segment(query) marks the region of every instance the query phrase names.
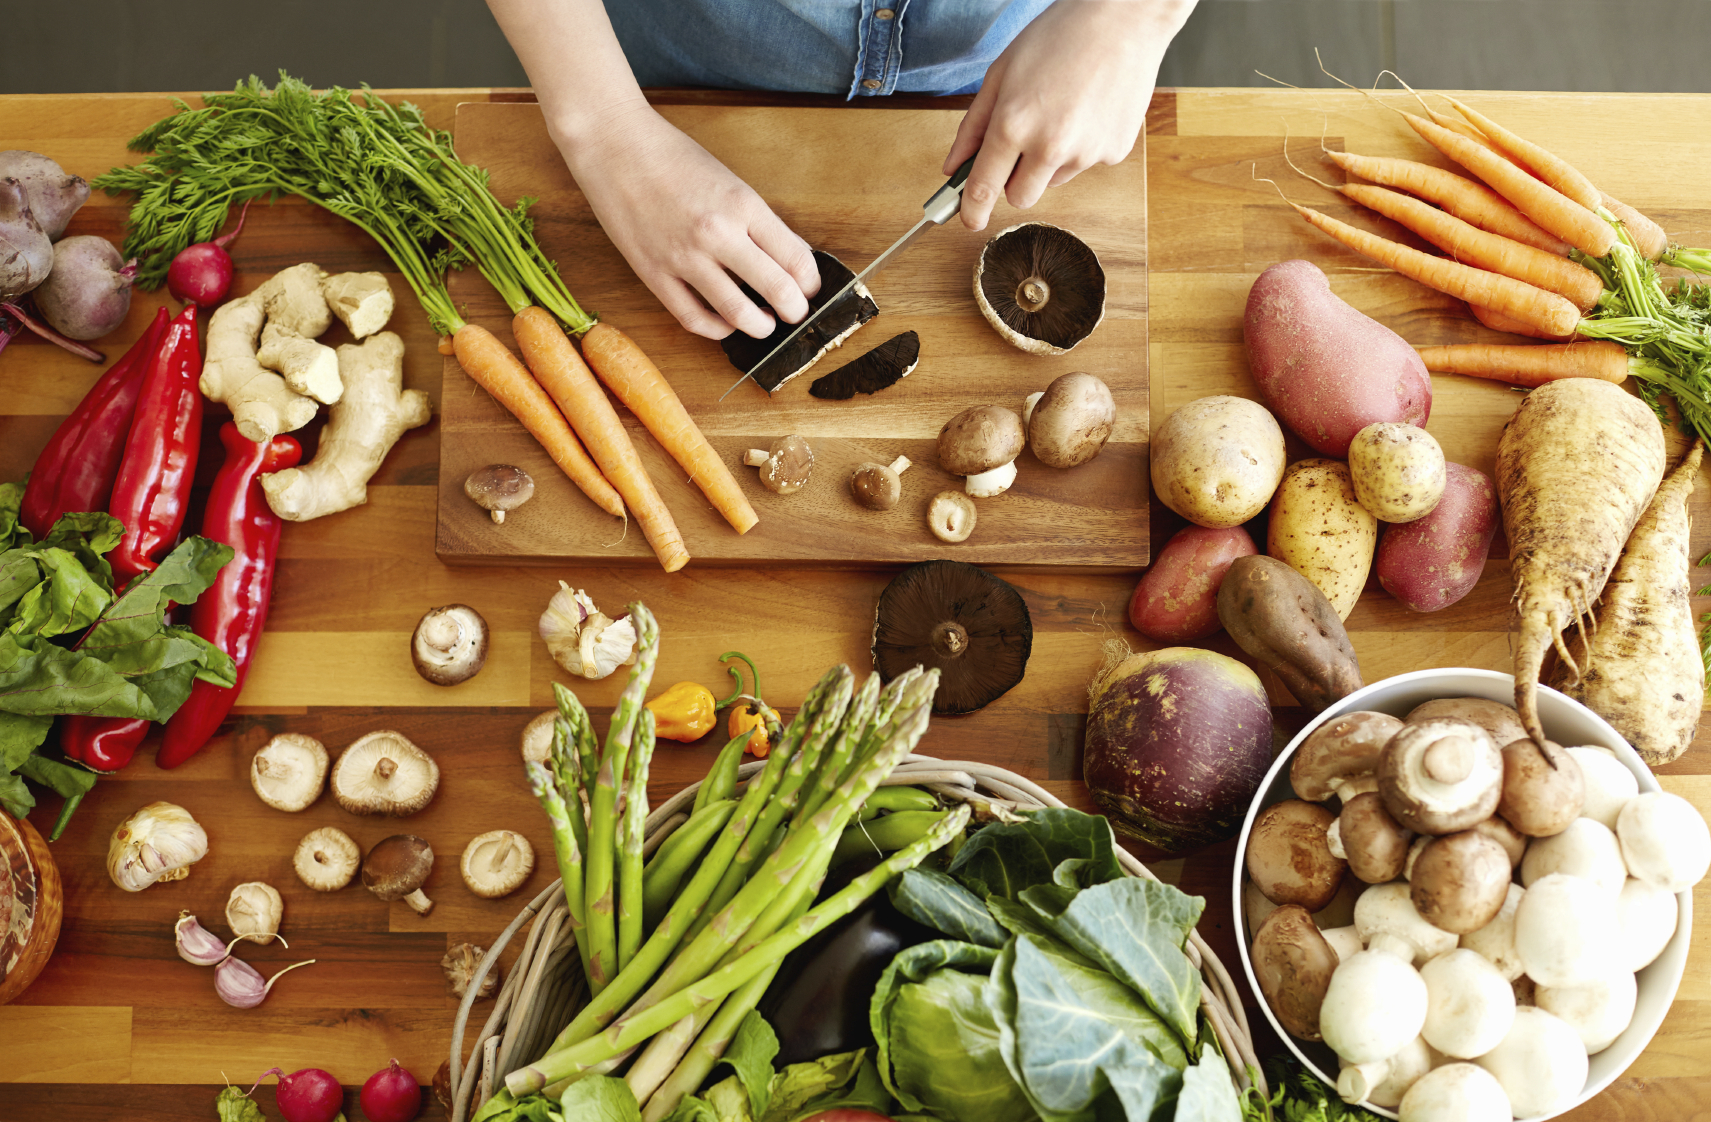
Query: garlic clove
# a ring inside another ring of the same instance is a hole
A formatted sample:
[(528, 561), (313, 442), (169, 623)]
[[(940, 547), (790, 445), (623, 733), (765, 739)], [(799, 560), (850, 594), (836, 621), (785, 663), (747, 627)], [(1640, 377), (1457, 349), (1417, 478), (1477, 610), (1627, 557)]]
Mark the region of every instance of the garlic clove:
[(140, 808), (116, 829), (110, 841), (107, 862), (108, 875), (118, 887), (129, 892), (138, 892), (157, 882), (184, 879), (191, 865), (206, 855), (208, 842), (205, 831), (183, 807), (164, 802), (155, 802)]
[(238, 1008), (252, 1008), (260, 1004), (266, 997), (272, 986), (283, 974), (299, 967), (314, 963), (318, 960), (307, 960), (286, 967), (264, 981), (260, 973), (243, 961), (235, 958), (228, 958), (216, 968), (215, 987), (217, 995), (228, 1004)]
[(191, 964), (202, 966), (214, 966), (225, 960), (228, 953), (226, 945), (200, 925), (194, 916), (187, 911), (182, 911), (174, 927), (175, 939), (179, 956)]

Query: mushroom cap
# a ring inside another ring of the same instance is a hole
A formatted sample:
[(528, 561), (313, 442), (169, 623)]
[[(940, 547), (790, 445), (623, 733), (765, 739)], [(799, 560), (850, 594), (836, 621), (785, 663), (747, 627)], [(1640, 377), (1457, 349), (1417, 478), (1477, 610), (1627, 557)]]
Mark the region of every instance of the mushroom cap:
[(521, 506), (532, 498), (535, 488), (534, 480), (526, 470), (511, 465), (491, 464), (473, 471), (465, 480), (464, 489), (467, 496), (482, 508), (491, 511), (509, 511)]
[(1026, 603), (1010, 584), (975, 566), (956, 561), (936, 560), (910, 565), (896, 576), (879, 597), (871, 649), (876, 671), (886, 683), (916, 664), (942, 672), (931, 708), (939, 715), (970, 713), (998, 698), (1022, 680), (1031, 650), (1033, 631)]
[(1428, 991), (1428, 1010), (1421, 1036), (1446, 1056), (1468, 1060), (1484, 1054), (1502, 1041), (1513, 1021), (1517, 1004), (1509, 981), (1484, 957), (1472, 950), (1456, 949), (1434, 958), (1419, 969)]
[[(858, 284), (855, 289), (838, 300), (837, 306), (815, 319), (813, 323), (778, 354), (771, 354), (797, 327), (779, 318), (772, 333), (764, 339), (755, 339), (740, 331), (731, 332), (719, 344), (733, 365), (742, 372), (753, 370), (754, 381), (770, 393), (809, 368), (863, 324), (878, 315), (877, 306), (865, 286)], [(813, 255), (821, 277), (820, 289), (808, 302), (809, 314), (816, 312), (855, 278), (855, 273), (832, 255), (815, 249)], [(770, 305), (754, 290), (739, 279), (739, 289), (765, 311)]]
[(1622, 890), (1628, 873), (1616, 835), (1592, 818), (1575, 818), (1565, 830), (1548, 837), (1533, 839), (1520, 866), (1522, 884), (1529, 887), (1544, 876), (1560, 873), (1583, 878), (1599, 886), (1614, 896)]
[(1401, 875), (1413, 836), (1386, 811), (1381, 797), (1375, 792), (1363, 792), (1345, 802), (1337, 819), (1340, 842), (1346, 856), (1349, 871), (1358, 879), (1368, 884), (1386, 883)]
[(1040, 461), (1049, 467), (1067, 469), (1088, 462), (1100, 452), (1110, 437), (1116, 418), (1114, 399), (1107, 385), (1093, 374), (1072, 372), (1055, 379), (1031, 409), (1026, 425), (1029, 446)]
[(1489, 837), (1503, 847), (1508, 855), (1512, 869), (1518, 866), (1524, 857), (1529, 839), (1518, 831), (1498, 814), (1482, 820), (1473, 827), (1474, 830)]
[(1276, 907), (1261, 925), (1254, 938), (1251, 957), (1256, 980), (1272, 1012), (1291, 1034), (1304, 1040), (1320, 1040), (1319, 1011), (1339, 959), (1304, 908), (1294, 904)]
[(461, 604), (452, 604), (431, 609), (422, 616), (413, 634), (411, 648), (413, 664), (423, 678), (436, 685), (456, 685), (474, 676), (483, 667), (488, 651), (488, 630), (485, 620), (471, 607)]
[(1515, 1118), (1529, 1118), (1556, 1113), (1567, 1107), (1583, 1089), (1589, 1068), (1587, 1051), (1574, 1027), (1542, 1008), (1525, 1006), (1517, 1008), (1510, 1030), (1498, 1045), (1477, 1059), (1478, 1065), (1492, 1074), (1505, 1091)]
[(358, 870), (361, 854), (355, 842), (344, 832), (334, 827), (320, 827), (301, 839), (294, 854), (293, 867), (300, 880), (311, 889), (324, 892), (335, 891), (350, 883)]
[(1511, 881), (1507, 887), (1504, 901), (1496, 916), (1479, 929), (1461, 935), (1458, 946), (1479, 953), (1492, 964), (1506, 980), (1512, 982), (1523, 975), (1524, 969), (1514, 946), (1514, 925), (1516, 911), (1526, 890)]
[(945, 471), (958, 476), (977, 475), (1012, 462), (1021, 452), (1026, 442), (1020, 417), (1012, 410), (996, 404), (969, 407), (947, 421), (938, 435), (937, 452), (940, 465)]
[(1673, 937), (1679, 921), (1679, 901), (1674, 893), (1634, 877), (1629, 877), (1618, 896), (1616, 908), (1624, 969), (1639, 971), (1654, 961)]
[(559, 715), (555, 708), (538, 713), (524, 728), (520, 737), (520, 752), (525, 763), (545, 763), (551, 756), (555, 722)]
[[(1585, 786), (1579, 763), (1559, 746), (1549, 742), (1543, 751), (1528, 736), (1508, 744), (1502, 750), (1503, 781), (1497, 812), (1522, 834), (1536, 838), (1548, 837), (1564, 830), (1579, 816), (1584, 802)], [(1557, 766), (1551, 766), (1542, 753), (1548, 751)]]
[(1399, 1115), (1413, 1122), (1508, 1122), (1515, 1116), (1503, 1087), (1491, 1073), (1472, 1062), (1457, 1062), (1434, 1068), (1412, 1084), (1399, 1103)]
[(897, 504), (901, 495), (901, 481), (899, 475), (887, 465), (870, 461), (859, 464), (850, 479), (851, 495), (859, 505), (871, 510), (890, 510)]
[(1063, 354), (1092, 333), (1104, 316), (1105, 275), (1095, 252), (1070, 231), (1038, 222), (1015, 225), (1000, 232), (986, 243), (974, 267), (974, 296), (984, 317), (1005, 340), (1029, 353), (1043, 355)]
[(1497, 810), (1503, 779), (1502, 756), (1484, 728), (1465, 720), (1438, 719), (1402, 727), (1385, 746), (1377, 772), (1380, 791), (1387, 809), (1398, 822), (1417, 833), (1437, 835), (1468, 829)]
[(1425, 984), (1418, 972), (1407, 962), (1389, 953), (1369, 949), (1352, 955), (1337, 966), (1320, 1008), (1320, 1029), (1324, 1040), (1339, 1056), (1355, 1064), (1385, 1059), (1399, 1051), (1420, 1033), (1427, 1015), (1428, 997)]
[(1338, 892), (1347, 864), (1331, 854), (1326, 837), (1328, 827), (1337, 819), (1325, 807), (1298, 799), (1281, 801), (1265, 808), (1255, 819), (1246, 850), (1246, 872), (1264, 896), (1278, 904), (1297, 904), (1312, 913), (1324, 908)]
[(335, 798), (341, 807), (354, 814), (367, 815), (407, 816), (424, 808), (433, 798), (439, 782), (439, 768), (433, 759), (401, 734), (391, 730), (378, 730), (362, 736), (345, 749), (332, 770), (331, 785)]
[(1629, 800), (1618, 816), (1617, 833), (1623, 858), (1631, 875), (1672, 892), (1682, 891), (1697, 884), (1711, 866), (1711, 835), (1704, 820), (1691, 803), (1679, 796), (1665, 792), (1647, 792)]
[(1370, 886), (1357, 901), (1355, 909), (1355, 924), (1365, 945), (1386, 950), (1413, 963), (1422, 963), (1457, 946), (1457, 936), (1432, 925), (1422, 917), (1412, 901), (1410, 885), (1406, 881)]
[(1476, 697), (1460, 697), (1435, 699), (1423, 702), (1408, 713), (1404, 723), (1417, 724), (1432, 720), (1447, 719), (1467, 720), (1484, 728), (1498, 746), (1507, 745), (1527, 735), (1513, 706), (1489, 699)]
[(1432, 838), (1418, 856), (1410, 876), (1411, 898), (1420, 916), (1437, 928), (1460, 935), (1482, 929), (1500, 912), (1506, 899), (1512, 872), (1505, 849), (1496, 841), (1472, 829)]
[(386, 837), (372, 847), (362, 864), (362, 882), (378, 899), (389, 902), (401, 898), (419, 889), (433, 871), (434, 855), (431, 845), (420, 837), (405, 834)]
[(769, 450), (768, 457), (760, 467), (759, 480), (769, 491), (780, 494), (791, 494), (801, 489), (809, 480), (814, 464), (814, 455), (806, 439), (798, 434), (791, 434), (774, 441)]
[(1610, 893), (1589, 881), (1564, 874), (1550, 874), (1528, 886), (1516, 910), (1514, 937), (1515, 948), (1526, 974), (1540, 985), (1567, 986), (1594, 980), (1622, 958), (1616, 909)]
[(1336, 795), (1340, 787), (1351, 778), (1374, 774), (1385, 745), (1404, 723), (1391, 715), (1374, 711), (1358, 711), (1342, 715), (1321, 725), (1300, 745), (1291, 761), (1290, 780), (1296, 795), (1305, 800), (1319, 802)]
[(1560, 987), (1538, 986), (1535, 991), (1537, 1007), (1551, 1013), (1569, 1024), (1578, 1034), (1589, 1055), (1598, 1053), (1611, 1045), (1632, 1020), (1637, 1001), (1637, 980), (1632, 972), (1617, 966), (1597, 980), (1577, 986)]
[(269, 806), (288, 812), (300, 812), (314, 803), (323, 789), (329, 768), (329, 756), (321, 741), (302, 733), (287, 732), (275, 735), (255, 753), (251, 762), (250, 781), (258, 796)]
[(1638, 794), (1637, 778), (1605, 749), (1594, 747), (1569, 747), (1564, 750), (1579, 766), (1585, 791), (1580, 814), (1598, 821), (1611, 830), (1615, 829), (1620, 811), (1627, 802)]
[(948, 543), (956, 543), (966, 540), (972, 533), (977, 522), (977, 511), (971, 497), (962, 492), (946, 490), (940, 492), (930, 501), (927, 512), (928, 525), (935, 537)]
[(830, 373), (818, 378), (810, 385), (809, 395), (824, 400), (848, 400), (858, 393), (871, 394), (895, 384), (914, 370), (918, 364), (920, 345), (918, 333), (912, 330), (889, 339)]
[(1337, 1083), (1338, 1094), (1347, 1102), (1358, 1102), (1395, 1109), (1414, 1082), (1446, 1060), (1420, 1037), (1416, 1037), (1398, 1053), (1369, 1065), (1352, 1065), (1342, 1060)]
[(500, 829), (478, 835), (469, 842), (461, 857), (460, 870), (465, 883), (476, 895), (490, 899), (500, 898), (513, 892), (527, 880), (535, 865), (534, 851), (528, 839), (515, 831)]

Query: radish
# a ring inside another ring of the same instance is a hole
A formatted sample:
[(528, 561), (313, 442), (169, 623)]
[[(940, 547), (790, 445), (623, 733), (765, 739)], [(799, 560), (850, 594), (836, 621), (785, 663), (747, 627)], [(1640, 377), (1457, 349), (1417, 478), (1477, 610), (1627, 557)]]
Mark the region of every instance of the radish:
[(311, 1068), (285, 1075), (276, 1067), (266, 1074), (280, 1074), (276, 1092), (276, 1101), (285, 1122), (331, 1122), (342, 1113), (343, 1089), (334, 1077), (324, 1070)]
[(410, 1122), (418, 1116), (422, 1107), (421, 1089), (414, 1077), (394, 1057), (388, 1067), (377, 1072), (366, 1081), (361, 1091), (360, 1102), (363, 1114), (372, 1122)]
[(234, 274), (234, 263), (226, 248), (243, 228), (251, 200), (245, 202), (238, 224), (233, 230), (210, 241), (191, 245), (177, 254), (169, 266), (167, 282), (170, 293), (178, 300), (208, 307), (224, 299), (230, 288)]

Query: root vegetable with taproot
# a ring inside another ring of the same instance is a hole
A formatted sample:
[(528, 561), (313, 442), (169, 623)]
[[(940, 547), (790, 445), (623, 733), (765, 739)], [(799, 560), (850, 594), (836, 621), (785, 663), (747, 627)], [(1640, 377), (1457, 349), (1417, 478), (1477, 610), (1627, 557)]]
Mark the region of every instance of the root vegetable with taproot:
[(1658, 488), (1665, 466), (1665, 444), (1658, 420), (1642, 402), (1607, 381), (1571, 377), (1549, 383), (1530, 392), (1503, 431), (1498, 448), (1496, 474), (1504, 528), (1509, 541), (1514, 598), (1519, 616), (1515, 661), (1516, 706), (1525, 728), (1548, 760), (1559, 750), (1547, 745), (1534, 697), (1545, 653), (1553, 643), (1564, 661), (1584, 673), (1569, 654), (1563, 635), (1571, 627), (1585, 628), (1592, 603), (1598, 598), (1624, 545)]

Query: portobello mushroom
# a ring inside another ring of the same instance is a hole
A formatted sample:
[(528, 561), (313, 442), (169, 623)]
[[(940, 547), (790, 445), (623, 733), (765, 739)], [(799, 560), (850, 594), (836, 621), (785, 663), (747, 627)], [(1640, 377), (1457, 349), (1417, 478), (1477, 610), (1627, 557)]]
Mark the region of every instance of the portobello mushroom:
[[(864, 285), (858, 285), (784, 350), (768, 359), (764, 366), (754, 372), (753, 379), (770, 393), (805, 371), (862, 325), (878, 315), (878, 307)], [(797, 326), (779, 319), (773, 332), (764, 339), (755, 339), (741, 332), (734, 332), (721, 341), (721, 346), (734, 367), (745, 373), (766, 358)], [(829, 253), (813, 251), (822, 278), (819, 292), (809, 302), (809, 314), (813, 314), (854, 278), (855, 274)], [(751, 288), (740, 282), (741, 291), (762, 308), (771, 311), (770, 305)]]
[(1023, 679), (1034, 633), (1026, 604), (1014, 587), (972, 564), (936, 559), (905, 568), (883, 591), (878, 602), (872, 650), (875, 669), (886, 682), (917, 664), (942, 672), (931, 708), (939, 715), (964, 714), (978, 710), (1004, 694)]
[(826, 400), (849, 400), (857, 393), (871, 394), (889, 387), (913, 372), (918, 363), (920, 346), (918, 333), (911, 330), (887, 340), (834, 371), (815, 380), (810, 386), (809, 395)]

